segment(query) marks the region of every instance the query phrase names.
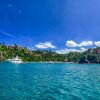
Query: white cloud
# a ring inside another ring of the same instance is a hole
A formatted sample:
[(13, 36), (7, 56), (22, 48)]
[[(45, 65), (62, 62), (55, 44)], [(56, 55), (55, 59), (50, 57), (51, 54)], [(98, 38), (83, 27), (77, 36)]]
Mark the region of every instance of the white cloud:
[(79, 44), (72, 40), (68, 41), (66, 43), (67, 48), (68, 47), (82, 47), (89, 46), (93, 45), (93, 41), (83, 41), (80, 43)]
[(37, 44), (36, 43), (35, 47), (41, 49), (53, 48), (57, 48), (50, 42), (46, 42), (42, 43), (41, 42)]
[(95, 46), (100, 47), (100, 41), (95, 41), (94, 44)]
[(75, 49), (60, 49), (62, 50), (57, 50), (56, 53), (61, 54), (65, 54), (71, 52), (79, 52), (79, 50)]
[(89, 46), (93, 45), (93, 41), (82, 41), (79, 45), (80, 47), (85, 46)]
[(79, 45), (77, 43), (71, 40), (66, 42), (66, 46), (71, 47), (77, 47)]
[(65, 49), (57, 50), (56, 53), (61, 54), (65, 54), (71, 52), (83, 52), (87, 50), (88, 49), (81, 47), (83, 48), (77, 49)]
[(87, 50), (86, 48), (82, 47), (80, 48), (80, 52), (83, 52)]

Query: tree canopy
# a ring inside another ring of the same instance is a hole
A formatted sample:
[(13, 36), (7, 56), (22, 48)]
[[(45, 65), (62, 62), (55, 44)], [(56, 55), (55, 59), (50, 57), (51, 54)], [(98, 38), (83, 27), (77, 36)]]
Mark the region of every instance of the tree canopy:
[(48, 61), (53, 61), (68, 62), (83, 63), (100, 63), (100, 48), (98, 47), (93, 49), (89, 49), (86, 51), (81, 53), (77, 52), (72, 52), (65, 54), (57, 54), (56, 52), (49, 50), (30, 50), (26, 48), (28, 47), (21, 47), (15, 44), (11, 46), (7, 46), (3, 43), (0, 43), (0, 61), (4, 61), (11, 58), (18, 56), (25, 62), (31, 62), (35, 61), (33, 62)]

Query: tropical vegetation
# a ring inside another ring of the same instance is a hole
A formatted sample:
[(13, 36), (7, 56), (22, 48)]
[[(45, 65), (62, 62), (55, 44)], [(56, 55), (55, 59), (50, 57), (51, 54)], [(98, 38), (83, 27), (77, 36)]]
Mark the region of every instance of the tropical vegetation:
[(65, 54), (57, 54), (56, 52), (49, 50), (30, 50), (26, 47), (21, 47), (15, 44), (11, 46), (8, 46), (3, 43), (0, 43), (0, 61), (4, 61), (11, 58), (18, 56), (25, 62), (35, 62), (48, 61), (52, 61), (67, 62), (83, 63), (100, 63), (100, 47), (97, 47), (93, 49), (89, 49), (86, 51), (81, 53), (79, 52), (72, 52)]

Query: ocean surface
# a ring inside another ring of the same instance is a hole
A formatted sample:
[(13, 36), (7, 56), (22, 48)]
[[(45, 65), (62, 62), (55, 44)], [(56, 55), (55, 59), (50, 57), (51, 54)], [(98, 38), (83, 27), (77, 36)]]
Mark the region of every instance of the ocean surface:
[(50, 64), (46, 63), (28, 63), (18, 64), (4, 63), (0, 63), (0, 100), (100, 100), (100, 64), (74, 64), (58, 63), (54, 63)]

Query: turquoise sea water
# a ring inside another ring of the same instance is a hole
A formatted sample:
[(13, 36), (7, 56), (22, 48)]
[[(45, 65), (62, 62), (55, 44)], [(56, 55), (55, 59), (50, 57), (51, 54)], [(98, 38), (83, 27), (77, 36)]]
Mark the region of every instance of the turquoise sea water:
[(59, 64), (55, 63), (51, 64), (43, 63), (34, 63), (18, 64), (4, 63), (0, 63), (0, 100), (100, 100), (100, 64), (89, 64), (91, 65), (85, 64), (71, 64), (61, 63)]

